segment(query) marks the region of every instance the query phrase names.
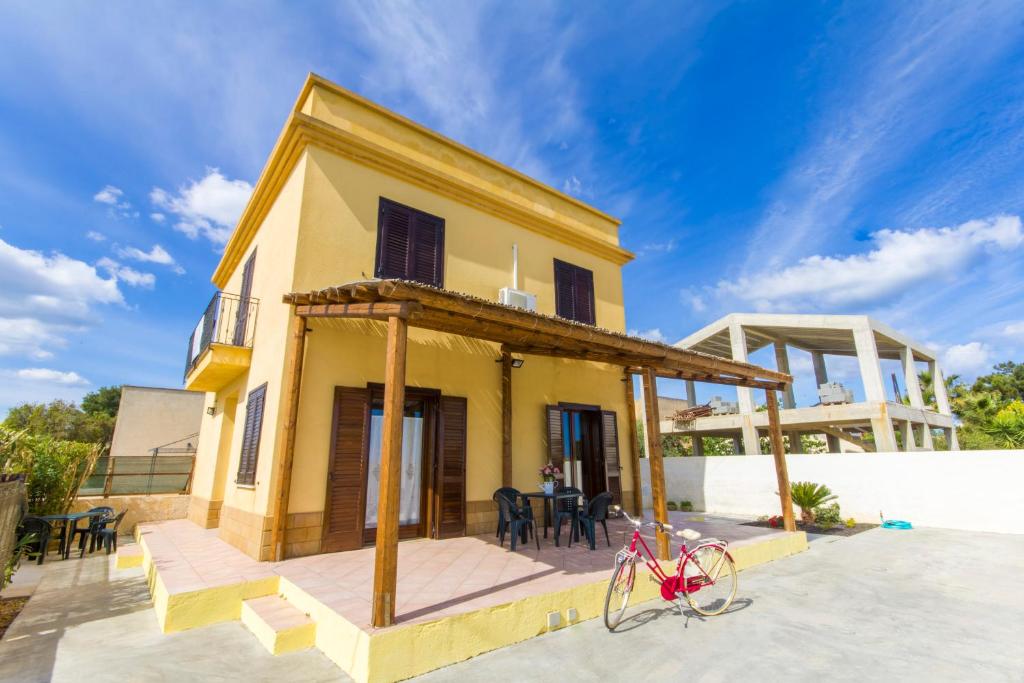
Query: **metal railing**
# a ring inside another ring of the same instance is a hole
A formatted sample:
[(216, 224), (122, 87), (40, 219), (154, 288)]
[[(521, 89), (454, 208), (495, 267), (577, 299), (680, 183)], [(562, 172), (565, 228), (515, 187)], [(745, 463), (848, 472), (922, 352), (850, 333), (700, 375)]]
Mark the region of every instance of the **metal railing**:
[(188, 344), (185, 372), (186, 377), (207, 348), (214, 343), (243, 347), (252, 347), (259, 300), (253, 297), (243, 298), (237, 295), (218, 292), (212, 298), (191, 335)]
[(92, 473), (79, 488), (78, 496), (91, 496), (171, 494), (190, 494), (195, 461), (195, 448), (190, 448), (155, 449), (149, 456), (105, 456), (98, 459)]

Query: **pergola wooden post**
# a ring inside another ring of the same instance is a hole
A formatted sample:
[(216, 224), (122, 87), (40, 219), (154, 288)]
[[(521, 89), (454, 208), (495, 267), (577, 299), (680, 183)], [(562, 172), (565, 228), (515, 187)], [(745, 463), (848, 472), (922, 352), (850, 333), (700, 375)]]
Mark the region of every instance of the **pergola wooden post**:
[(642, 499), (642, 480), (638, 447), (638, 439), (634, 393), (635, 389), (632, 373), (626, 367), (624, 377), (627, 411), (629, 422), (629, 452), (633, 475), (633, 496), (634, 514), (641, 515), (643, 510)]
[(306, 319), (293, 313), (291, 320), (291, 332), (292, 342), (286, 366), (286, 378), (285, 385), (287, 392), (284, 407), (285, 417), (283, 443), (284, 451), (280, 458), (276, 478), (277, 483), (272, 522), (271, 543), (271, 556), (274, 561), (284, 560), (284, 551), (292, 469), (304, 356), (306, 332)]
[(502, 486), (507, 487), (512, 486), (512, 356), (510, 352), (504, 350), (501, 357), (502, 373), (501, 377), (502, 397)]
[[(656, 382), (657, 376), (653, 368), (643, 368), (643, 386), (645, 403), (647, 448), (650, 470), (654, 517), (658, 522), (668, 523), (668, 516), (663, 458), (660, 437), (660, 430)], [(669, 538), (667, 534), (656, 531), (658, 560), (671, 560)]]
[(394, 622), (396, 597), (402, 445), (404, 406), (407, 333), (408, 322), (404, 317), (390, 316), (388, 322), (382, 434), (380, 484), (378, 506), (378, 520), (376, 534), (374, 576), (372, 603), (372, 625), (379, 628), (389, 626)]
[(784, 523), (784, 529), (788, 531), (795, 531), (795, 525), (788, 472), (787, 466), (777, 398), (775, 390), (765, 389), (771, 447), (776, 471), (778, 488)]

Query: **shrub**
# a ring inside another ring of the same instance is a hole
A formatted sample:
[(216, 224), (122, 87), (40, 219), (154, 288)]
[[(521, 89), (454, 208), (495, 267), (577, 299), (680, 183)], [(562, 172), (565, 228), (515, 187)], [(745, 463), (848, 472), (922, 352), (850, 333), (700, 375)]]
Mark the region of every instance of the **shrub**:
[(692, 512), (694, 508), (692, 502), (685, 500), (679, 502), (679, 510), (686, 512)]
[(814, 509), (814, 517), (815, 523), (820, 529), (827, 530), (842, 523), (839, 504), (834, 502), (826, 506), (820, 506)]
[(815, 509), (837, 498), (825, 485), (808, 482), (794, 482), (791, 487), (791, 497), (794, 504), (801, 508), (801, 519), (806, 524), (812, 524), (815, 520)]
[(853, 518), (848, 518), (845, 523), (846, 527), (851, 529), (855, 527), (856, 525), (856, 520)]
[(676, 511), (679, 509), (677, 503), (673, 501), (668, 501), (667, 504), (667, 509), (670, 511)]
[(29, 434), (24, 431), (15, 432), (0, 427), (0, 472), (25, 473), (30, 515), (61, 514), (69, 510), (81, 484), (91, 472), (102, 449), (99, 444), (65, 441)]

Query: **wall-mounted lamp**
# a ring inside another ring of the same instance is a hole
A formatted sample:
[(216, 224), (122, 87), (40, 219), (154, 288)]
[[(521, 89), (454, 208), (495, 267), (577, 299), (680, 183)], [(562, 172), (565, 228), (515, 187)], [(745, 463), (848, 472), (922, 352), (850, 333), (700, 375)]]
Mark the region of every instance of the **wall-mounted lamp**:
[[(522, 367), (525, 361), (523, 358), (512, 358), (511, 362), (511, 366), (517, 369)], [(497, 363), (503, 362), (503, 358), (499, 358), (494, 361)]]
[(214, 416), (216, 412), (216, 404), (214, 404), (206, 408), (206, 413), (210, 416)]

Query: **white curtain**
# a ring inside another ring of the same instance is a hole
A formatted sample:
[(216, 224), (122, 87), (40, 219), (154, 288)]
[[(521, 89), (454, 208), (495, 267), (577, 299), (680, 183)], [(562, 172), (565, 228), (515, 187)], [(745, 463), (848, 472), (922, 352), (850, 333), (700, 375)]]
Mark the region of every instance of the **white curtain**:
[[(420, 522), (420, 502), (421, 498), (422, 470), (423, 417), (404, 417), (403, 423), (401, 482), (399, 525), (414, 524)], [(371, 414), (366, 512), (365, 522), (367, 528), (376, 528), (377, 522), (382, 436), (383, 415)]]

